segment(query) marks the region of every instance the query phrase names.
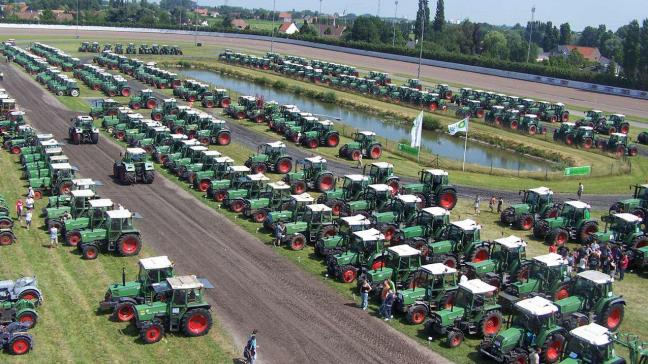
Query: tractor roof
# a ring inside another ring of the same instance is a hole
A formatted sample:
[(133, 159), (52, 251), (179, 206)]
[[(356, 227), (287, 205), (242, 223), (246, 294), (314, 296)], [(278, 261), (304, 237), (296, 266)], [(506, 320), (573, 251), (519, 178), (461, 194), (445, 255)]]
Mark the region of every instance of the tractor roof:
[[(221, 153), (215, 150), (205, 150), (207, 149), (203, 150), (203, 154), (204, 156), (217, 157), (221, 156)], [(192, 148), (194, 148), (193, 146)]]
[(173, 290), (188, 289), (203, 288), (204, 286), (196, 277), (195, 275), (190, 275), (186, 276), (179, 276), (168, 278), (166, 278), (167, 283), (170, 285)]
[(278, 182), (273, 182), (268, 185), (271, 187), (271, 188), (281, 190), (290, 189), (290, 185), (289, 185), (283, 181), (276, 181)]
[(142, 148), (127, 148), (127, 153), (132, 154), (146, 154), (146, 151)]
[(313, 212), (328, 212), (333, 210), (328, 206), (323, 204), (322, 204), (314, 204), (306, 206), (308, 209)]
[(448, 176), (448, 172), (444, 170), (440, 169), (430, 169), (426, 170), (426, 172), (432, 175)]
[(609, 275), (599, 271), (592, 270), (588, 270), (577, 274), (579, 275), (578, 276), (578, 277), (586, 279), (593, 282), (593, 283), (600, 284), (605, 284), (613, 281), (612, 277)]
[(241, 165), (237, 166), (231, 166), (227, 169), (232, 172), (249, 172), (250, 170), (251, 169), (246, 166)]
[(537, 119), (537, 115), (533, 114), (525, 114), (525, 117), (532, 119)]
[(405, 203), (417, 203), (421, 202), (421, 200), (418, 196), (414, 195), (399, 195), (397, 198), (401, 201)]
[[(55, 155), (50, 157), (50, 161), (54, 162), (59, 161), (59, 162), (68, 160), (68, 157), (65, 155)], [(54, 149), (63, 149), (61, 148), (52, 148), (47, 150), (50, 151)]]
[(14, 111), (10, 113), (10, 114), (14, 116), (25, 115), (25, 112), (23, 111)]
[(15, 103), (15, 99), (7, 98), (8, 99), (3, 99), (2, 102), (5, 103)]
[(393, 246), (388, 248), (390, 252), (402, 257), (409, 256), (419, 255), (420, 251), (406, 244), (402, 244), (402, 245)]
[(592, 131), (593, 129), (593, 127), (589, 126), (580, 126), (579, 129), (588, 131)]
[(536, 102), (534, 100), (529, 98), (525, 98), (524, 100), (523, 98), (523, 101), (532, 102)]
[(581, 201), (577, 201), (576, 200), (572, 201), (566, 201), (565, 204), (569, 205), (577, 209), (590, 209), (591, 207), (590, 205)]
[(200, 142), (198, 140), (194, 139), (188, 139), (186, 140), (182, 140), (182, 143), (186, 146), (192, 146), (200, 144)]
[(310, 157), (304, 159), (312, 163), (325, 163), (328, 161), (322, 157), (318, 155), (319, 156)]
[(600, 110), (590, 110), (591, 112), (598, 113), (602, 113), (602, 111)]
[(382, 169), (393, 168), (393, 164), (385, 162), (375, 162), (371, 164), (376, 167)]
[(385, 184), (373, 184), (368, 186), (371, 189), (378, 192), (385, 192), (390, 191), (391, 187)]
[(127, 116), (128, 118), (137, 119), (143, 119), (143, 115), (139, 113), (128, 113)]
[(621, 213), (617, 214), (614, 214), (614, 217), (621, 219), (628, 223), (641, 222), (642, 220), (641, 218), (633, 214), (627, 213)]
[(354, 235), (358, 237), (364, 241), (372, 241), (383, 240), (384, 236), (379, 230), (372, 228), (371, 229), (353, 232)]
[(624, 114), (620, 114), (616, 113), (618, 114), (613, 114), (610, 116), (616, 116), (621, 118), (625, 118), (625, 115)]
[(531, 191), (539, 195), (553, 195), (553, 191), (550, 189), (546, 187), (542, 186), (537, 188), (529, 189), (529, 191)]
[(93, 120), (90, 116), (80, 115), (76, 117), (77, 120), (86, 121), (91, 121)]
[(620, 137), (625, 137), (628, 135), (624, 133), (613, 133), (610, 135)]
[(115, 100), (111, 98), (107, 98), (102, 100), (104, 101), (102, 102), (107, 103), (115, 103)]
[(187, 139), (188, 137), (184, 134), (179, 134), (175, 133), (177, 134), (172, 134), (170, 135), (172, 139), (178, 140), (183, 139)]
[(227, 89), (220, 89), (218, 88), (214, 90), (217, 92), (227, 92)]
[(515, 303), (517, 309), (526, 313), (536, 316), (543, 316), (555, 313), (559, 310), (552, 302), (544, 298), (539, 296), (535, 296)]
[[(45, 140), (42, 140), (40, 143), (41, 145), (46, 146), (58, 145), (60, 143), (54, 139), (49, 139)], [(47, 136), (47, 134), (43, 135), (44, 134), (40, 134), (36, 136), (39, 138), (37, 139), (41, 139), (40, 136)]]
[(61, 153), (62, 153), (62, 148), (60, 147), (52, 147), (54, 148), (49, 148), (45, 150), (45, 154), (50, 155)]
[(562, 125), (566, 125), (571, 127), (575, 127), (576, 124), (573, 122), (563, 122)]
[(162, 132), (170, 130), (168, 127), (164, 126), (157, 126), (152, 129), (156, 132)]
[(321, 120), (317, 122), (321, 125), (327, 126), (331, 126), (335, 124), (331, 121), (329, 120)]
[(195, 145), (190, 147), (191, 150), (201, 152), (201, 151), (205, 152), (208, 151), (208, 148), (202, 145)]
[(458, 271), (455, 268), (449, 267), (445, 265), (442, 263), (432, 263), (434, 264), (429, 264), (421, 266), (421, 269), (433, 275), (454, 274)]
[(347, 178), (355, 182), (359, 182), (368, 180), (368, 177), (363, 175), (355, 174), (351, 174), (353, 175), (346, 175), (345, 178)]
[(421, 210), (424, 211), (424, 212), (434, 216), (441, 216), (450, 215), (450, 211), (447, 210), (443, 208), (436, 206), (432, 206), (434, 207), (428, 207)]
[(274, 148), (285, 148), (286, 146), (283, 142), (279, 141), (275, 141), (277, 142), (267, 143), (264, 144)]
[(253, 181), (269, 181), (270, 179), (263, 174), (261, 173), (256, 174), (249, 175), (246, 177)]
[(501, 245), (509, 249), (515, 249), (521, 247), (525, 247), (527, 244), (520, 238), (516, 236), (512, 235), (507, 237), (493, 240), (498, 244)]
[(94, 191), (93, 191), (89, 189), (83, 189), (81, 190), (73, 190), (70, 192), (73, 197), (92, 197), (95, 195)]
[(132, 217), (132, 213), (129, 210), (125, 209), (119, 209), (117, 210), (111, 210), (106, 212), (107, 216), (112, 219), (121, 219), (128, 218)]
[(476, 295), (489, 293), (494, 291), (498, 288), (484, 282), (480, 279), (474, 279), (464, 282), (460, 283), (459, 286), (464, 289), (470, 291), (471, 293)]
[(68, 163), (53, 163), (52, 165), (51, 163), (51, 168), (55, 170), (61, 170), (72, 169), (72, 166)]
[(564, 106), (564, 103), (558, 102), (553, 105), (560, 106)]
[(153, 92), (152, 90), (147, 88), (147, 89), (140, 90), (142, 91), (140, 92), (149, 93)]
[(169, 103), (176, 102), (176, 99), (174, 98), (169, 98), (162, 100), (166, 103)]
[(456, 221), (452, 222), (452, 225), (454, 225), (464, 230), (468, 231), (472, 230), (476, 230), (480, 228), (480, 224), (479, 226), (474, 220), (469, 219), (465, 219), (465, 220)]
[(144, 258), (139, 260), (139, 264), (146, 270), (161, 269), (168, 268), (173, 266), (173, 264), (167, 256), (159, 256), (155, 257)]
[(538, 103), (545, 105), (549, 104), (549, 102), (547, 101), (538, 101)]
[(241, 96), (241, 98), (249, 101), (256, 101), (256, 97), (252, 96)]
[(495, 105), (491, 107), (493, 108), (491, 109), (503, 110), (504, 108), (504, 106), (499, 105)]
[(551, 267), (564, 265), (567, 263), (566, 262), (562, 256), (558, 254), (554, 253), (551, 253), (543, 255), (537, 256), (533, 258), (534, 260), (543, 264), (547, 266), (547, 267)]
[(79, 178), (81, 179), (76, 179), (72, 180), (73, 184), (77, 186), (86, 186), (93, 185), (95, 184), (94, 180), (87, 178)]
[(226, 124), (226, 121), (221, 119), (214, 119), (214, 118), (210, 116), (208, 117), (212, 118), (211, 123), (214, 124)]
[(590, 344), (597, 346), (603, 346), (609, 344), (611, 341), (609, 332), (607, 328), (602, 326), (595, 323), (590, 323), (590, 324), (578, 327), (570, 331), (571, 335), (580, 339)]
[(304, 118), (305, 121), (309, 121), (314, 122), (314, 121), (318, 121), (320, 120), (316, 117), (312, 116), (308, 116)]
[(103, 198), (105, 199), (100, 199), (90, 200), (89, 202), (91, 207), (96, 208), (110, 207), (114, 205), (113, 201), (111, 199), (107, 199)]
[(27, 130), (31, 130), (33, 128), (29, 125), (20, 125), (18, 126), (19, 130), (23, 131)]
[(365, 216), (360, 214), (358, 214), (353, 216), (343, 217), (341, 219), (346, 222), (349, 226), (368, 225), (372, 222)]
[(313, 197), (308, 193), (301, 193), (303, 194), (295, 195), (291, 195), (292, 199), (298, 202), (312, 203), (314, 201), (314, 197)]
[(375, 136), (376, 134), (375, 132), (371, 131), (361, 131), (357, 133), (367, 136)]

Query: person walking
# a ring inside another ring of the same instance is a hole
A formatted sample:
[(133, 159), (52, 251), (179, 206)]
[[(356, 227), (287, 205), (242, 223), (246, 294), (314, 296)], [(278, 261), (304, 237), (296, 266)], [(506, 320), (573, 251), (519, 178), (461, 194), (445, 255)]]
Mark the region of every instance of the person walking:
[(392, 312), (392, 306), (395, 298), (394, 291), (390, 289), (389, 289), (381, 307), (381, 313), (384, 318), (385, 321), (389, 321), (393, 317)]
[(49, 234), (50, 232), (50, 248), (54, 247), (58, 247), (58, 230), (54, 224), (50, 229)]
[(18, 199), (15, 206), (16, 208), (17, 219), (20, 223), (23, 213), (23, 203), (22, 199)]
[(476, 195), (476, 197), (474, 201), (474, 212), (476, 216), (480, 215), (480, 201), (481, 199), (479, 195)]
[(498, 200), (497, 205), (497, 213), (501, 213), (502, 211), (503, 202), (503, 198), (501, 196)]
[(32, 219), (32, 211), (28, 209), (25, 215), (25, 219), (26, 229), (29, 230), (31, 225)]
[(577, 192), (578, 200), (581, 200), (582, 195), (584, 190), (584, 186), (583, 186), (582, 182), (579, 182), (579, 184)]
[(363, 280), (362, 284), (360, 288), (361, 304), (361, 308), (366, 311), (368, 308), (368, 299), (369, 293), (372, 289), (370, 284), (369, 284), (367, 280)]
[(28, 198), (32, 198), (32, 200), (35, 196), (35, 193), (32, 187), (30, 186), (29, 185), (27, 196)]
[(359, 154), (359, 158), (358, 156), (356, 168), (360, 169), (363, 168), (363, 163), (362, 158), (363, 160), (363, 156), (362, 152), (360, 153)]
[(258, 348), (256, 340), (257, 330), (255, 329), (248, 338), (248, 340), (244, 349), (244, 358), (246, 359), (246, 363), (250, 364), (254, 363), (257, 357), (257, 350)]
[(284, 230), (284, 226), (283, 223), (278, 223), (276, 224), (275, 225), (275, 235), (274, 246), (277, 247), (281, 246), (281, 241), (283, 237)]
[(620, 263), (618, 267), (619, 273), (619, 279), (621, 282), (624, 278), (625, 271), (626, 271), (629, 265), (629, 259), (626, 253), (622, 253), (620, 260)]
[(29, 211), (33, 210), (34, 206), (34, 199), (31, 197), (27, 197), (27, 199), (25, 201), (25, 206), (28, 211)]
[(491, 213), (494, 213), (494, 208), (496, 204), (496, 200), (497, 201), (495, 196), (491, 196), (490, 200), (489, 201), (489, 208)]
[(538, 351), (537, 348), (533, 348), (532, 347), (531, 352), (529, 355), (529, 363), (532, 364), (540, 364), (540, 356)]

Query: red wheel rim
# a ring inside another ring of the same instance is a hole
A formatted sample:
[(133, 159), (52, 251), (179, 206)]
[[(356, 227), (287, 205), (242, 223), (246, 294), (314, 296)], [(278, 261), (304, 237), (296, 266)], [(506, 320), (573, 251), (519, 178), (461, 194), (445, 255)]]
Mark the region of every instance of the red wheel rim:
[(623, 125), (621, 128), (621, 133), (627, 134), (629, 130), (629, 127), (627, 125)]
[(14, 154), (19, 154), (21, 153), (21, 149), (22, 148), (18, 147), (15, 146), (11, 148), (11, 153)]
[(483, 110), (478, 110), (480, 111), (477, 111), (476, 115), (479, 119), (480, 118), (484, 117), (484, 112)]
[(385, 238), (385, 240), (390, 241), (393, 239), (395, 232), (396, 229), (392, 226), (390, 226), (385, 230), (383, 234)]
[(117, 317), (120, 322), (124, 322), (129, 321), (134, 318), (135, 313), (134, 310), (133, 306), (129, 305), (124, 305), (119, 308), (117, 313)]
[(350, 269), (347, 269), (343, 271), (342, 275), (342, 279), (344, 283), (350, 283), (354, 281), (355, 279), (356, 274), (354, 270)]
[(161, 334), (160, 329), (156, 326), (155, 326), (147, 329), (145, 334), (148, 341), (157, 341), (159, 338)]
[(209, 138), (205, 137), (201, 137), (200, 139), (199, 137), (199, 141), (202, 145), (207, 146), (210, 144)]
[(512, 121), (510, 125), (511, 129), (515, 129), (514, 130), (518, 128), (518, 122), (516, 121)]
[(32, 313), (28, 313), (21, 315), (19, 319), (17, 320), (21, 323), (24, 323), (29, 325), (30, 328), (33, 327), (35, 320), (35, 319)]
[(458, 336), (454, 336), (451, 341), (451, 346), (454, 347), (458, 346), (461, 342), (460, 338)]
[(162, 114), (158, 113), (154, 113), (152, 116), (153, 120), (158, 121), (160, 121), (162, 118)]
[(497, 116), (494, 121), (496, 122), (494, 123), (498, 126), (501, 125), (502, 119), (500, 116)]
[(198, 188), (200, 192), (206, 192), (208, 189), (210, 185), (210, 182), (207, 180), (203, 180), (199, 182)]
[(567, 242), (568, 238), (568, 236), (566, 232), (562, 231), (560, 231), (556, 237), (556, 243), (559, 245), (563, 245)]
[(245, 116), (246, 115), (242, 112), (238, 112), (237, 114), (237, 118), (239, 119), (243, 119)]
[(372, 148), (370, 153), (372, 158), (375, 159), (381, 158), (380, 157), (383, 151), (378, 147), (376, 146)]
[(218, 138), (219, 145), (228, 145), (231, 141), (231, 135), (227, 133), (223, 133), (219, 135)]
[(359, 160), (361, 156), (361, 152), (356, 150), (352, 152), (352, 159), (355, 161)]
[(534, 125), (533, 125), (529, 127), (529, 134), (531, 135), (535, 135), (537, 131), (537, 127)]
[(207, 329), (208, 325), (208, 319), (205, 315), (201, 314), (194, 314), (189, 320), (187, 325), (189, 330), (192, 334), (197, 334), (195, 335), (201, 334)]
[(264, 116), (260, 115), (258, 115), (255, 119), (256, 123), (263, 123), (264, 121)]
[(610, 135), (616, 132), (616, 128), (612, 127), (610, 129), (609, 127), (608, 134)]
[(399, 182), (397, 181), (392, 181), (388, 184), (390, 188), (391, 195), (394, 196), (398, 193), (400, 186)]
[(484, 333), (488, 335), (492, 335), (496, 334), (499, 330), (501, 326), (501, 322), (498, 317), (491, 317), (485, 322)]
[(91, 248), (92, 249), (87, 250), (86, 256), (90, 259), (94, 259), (97, 255), (97, 254), (96, 250)]
[(489, 252), (485, 250), (479, 250), (473, 259), (473, 262), (477, 263), (488, 259), (489, 255)]
[(133, 103), (131, 106), (132, 109), (135, 110), (139, 110), (141, 107), (142, 106), (138, 103)]
[(638, 150), (635, 148), (630, 148), (629, 151), (629, 155), (632, 156), (636, 156), (638, 154)]
[(570, 135), (569, 134), (566, 138), (566, 144), (568, 145), (572, 145), (574, 142), (574, 136)]
[(284, 174), (289, 172), (291, 168), (291, 162), (288, 160), (283, 160), (279, 162), (279, 167), (278, 169), (281, 174)]
[(234, 201), (232, 204), (232, 211), (238, 213), (242, 211), (244, 207), (244, 204), (240, 201)]
[(254, 170), (256, 174), (261, 174), (266, 172), (266, 166), (264, 164), (260, 164), (256, 166)]
[(337, 203), (332, 206), (332, 212), (334, 216), (339, 216), (340, 212), (341, 212), (341, 207), (342, 209), (341, 203)]
[(449, 210), (450, 209), (451, 209), (455, 206), (456, 202), (456, 198), (453, 193), (447, 192), (446, 193), (442, 193), (440, 197), (440, 201), (439, 206)]
[(12, 237), (8, 235), (3, 235), (1, 236), (0, 237), (0, 245), (10, 245), (12, 242)]
[(532, 228), (533, 226), (533, 218), (530, 216), (528, 216), (524, 218), (522, 226), (525, 230), (528, 230)]
[(262, 223), (265, 219), (266, 217), (266, 213), (264, 212), (258, 212), (254, 215), (254, 219), (256, 223)]
[(378, 259), (374, 261), (371, 266), (371, 270), (376, 270), (384, 267), (384, 261), (380, 259)]
[(194, 95), (192, 95), (188, 97), (188, 101), (191, 102), (195, 102), (196, 98)]
[(588, 138), (586, 139), (585, 139), (583, 143), (583, 147), (586, 149), (590, 149), (591, 148), (593, 143), (592, 139)]
[(304, 246), (305, 242), (304, 243), (304, 238), (300, 237), (297, 237), (291, 241), (291, 249), (294, 250), (302, 250)]
[(555, 294), (555, 300), (560, 300), (569, 297), (569, 292), (567, 288), (563, 287), (562, 286)]
[(184, 134), (185, 132), (185, 131), (184, 127), (178, 127), (175, 129), (175, 133), (180, 134)]
[(123, 88), (121, 91), (122, 96), (127, 97), (129, 97), (131, 92), (129, 88)]
[(329, 135), (327, 142), (329, 147), (334, 147), (338, 145), (339, 143), (339, 136), (336, 134), (331, 134), (333, 135)]
[(318, 147), (318, 141), (314, 139), (310, 139), (312, 140), (309, 140), (308, 144), (309, 148), (314, 149)]
[(21, 296), (21, 298), (25, 300), (32, 301), (37, 300), (37, 296), (33, 293), (31, 292), (29, 292)]
[(429, 111), (432, 112), (436, 111), (438, 107), (439, 106), (435, 103), (431, 103), (428, 107)]
[(327, 175), (322, 178), (320, 182), (320, 190), (323, 192), (329, 191), (332, 187), (333, 183), (333, 177)]
[(415, 311), (412, 315), (412, 323), (417, 325), (422, 323), (423, 322), (425, 318), (425, 314), (424, 313), (419, 311)]
[(120, 131), (118, 133), (117, 131), (116, 138), (119, 140), (123, 140), (125, 136), (125, 133)]
[(214, 104), (213, 101), (209, 100), (207, 101), (206, 102), (206, 107), (209, 108), (213, 108)]
[(613, 330), (617, 328), (619, 326), (621, 319), (621, 313), (622, 311), (620, 307), (616, 306), (611, 310), (611, 311), (607, 319), (607, 326), (609, 330)]
[(304, 193), (306, 190), (306, 188), (304, 184), (300, 182), (299, 182), (294, 186), (295, 194), (299, 194), (297, 195)]
[(546, 355), (547, 361), (553, 362), (557, 360), (561, 351), (562, 347), (562, 342), (558, 340), (555, 340), (548, 346)]
[(153, 109), (157, 106), (157, 102), (155, 100), (151, 99), (148, 99), (146, 103), (146, 107), (149, 109)]
[(21, 355), (26, 353), (29, 349), (29, 344), (26, 339), (20, 338), (17, 339), (12, 342), (12, 351), (17, 355)]
[(222, 99), (220, 103), (222, 108), (224, 108), (228, 107), (231, 103), (232, 102), (228, 99)]
[(215, 195), (215, 201), (217, 202), (221, 202), (225, 199), (226, 195), (226, 193), (224, 192), (217, 192)]
[(122, 246), (123, 252), (130, 255), (130, 254), (134, 254), (136, 252), (139, 245), (139, 241), (134, 237), (129, 237), (122, 242)]

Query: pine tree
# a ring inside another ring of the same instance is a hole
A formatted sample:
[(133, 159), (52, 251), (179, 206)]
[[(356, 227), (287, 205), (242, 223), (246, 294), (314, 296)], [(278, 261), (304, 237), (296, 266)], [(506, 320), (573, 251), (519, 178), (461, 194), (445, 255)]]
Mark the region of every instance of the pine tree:
[(624, 58), (623, 63), (624, 73), (627, 78), (634, 80), (636, 76), (638, 69), (640, 54), (640, 28), (637, 20), (633, 20), (628, 26), (626, 35), (623, 44), (623, 50)]
[(430, 18), (430, 12), (429, 7), (428, 0), (419, 0), (419, 6), (416, 19), (414, 33), (415, 31), (415, 37), (420, 38), (421, 34), (422, 18), (425, 25), (425, 29), (429, 28)]
[(445, 24), (444, 5), (444, 0), (437, 0), (437, 5), (436, 12), (433, 24), (433, 28), (436, 32), (440, 32), (442, 31)]
[(571, 43), (572, 34), (571, 31), (570, 24), (568, 23), (564, 23), (560, 25), (560, 33), (559, 44), (562, 45), (567, 45)]

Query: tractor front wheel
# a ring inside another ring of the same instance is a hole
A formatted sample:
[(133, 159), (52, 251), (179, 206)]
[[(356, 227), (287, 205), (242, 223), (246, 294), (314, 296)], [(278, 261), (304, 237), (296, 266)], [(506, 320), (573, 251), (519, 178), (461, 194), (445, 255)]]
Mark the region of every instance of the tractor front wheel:
[(92, 133), (90, 137), (92, 145), (93, 144), (97, 144), (99, 140), (99, 133)]
[(139, 254), (141, 247), (141, 239), (139, 235), (135, 234), (126, 234), (121, 236), (117, 242), (118, 251), (121, 256), (133, 256)]
[(151, 344), (159, 342), (164, 334), (164, 327), (160, 321), (156, 320), (148, 324), (143, 326), (140, 330), (140, 337), (145, 344)]
[(369, 147), (369, 156), (367, 156), (371, 159), (378, 159), (381, 157), (382, 153), (382, 149), (381, 145), (377, 144), (375, 144)]
[(502, 326), (503, 321), (503, 317), (500, 311), (495, 310), (487, 313), (480, 325), (481, 329), (482, 336), (493, 336), (499, 332)]
[(335, 133), (332, 133), (328, 135), (326, 139), (326, 145), (329, 147), (337, 147), (339, 144), (340, 138), (339, 134)]
[(546, 340), (542, 351), (543, 361), (545, 363), (553, 363), (559, 360), (564, 345), (565, 339), (563, 335), (557, 333), (552, 335)]
[(532, 229), (534, 225), (534, 220), (533, 215), (529, 214), (522, 214), (516, 221), (516, 226), (518, 229), (525, 230), (527, 231)]
[(550, 229), (548, 224), (545, 220), (541, 220), (536, 222), (533, 229), (533, 233), (534, 237), (538, 239), (545, 238), (547, 235)]
[(212, 318), (210, 313), (205, 309), (196, 309), (190, 311), (183, 317), (182, 322), (183, 333), (187, 336), (192, 337), (201, 336), (207, 334), (210, 330), (212, 326)]
[(135, 316), (134, 304), (125, 302), (119, 304), (115, 309), (113, 316), (113, 319), (118, 322), (127, 322), (132, 320)]
[(307, 189), (306, 185), (304, 181), (299, 180), (292, 183), (292, 186), (291, 184), (293, 194), (299, 195), (304, 193)]
[(566, 244), (569, 240), (569, 233), (565, 230), (561, 228), (555, 228), (548, 233), (545, 238), (545, 242), (549, 245), (553, 245), (562, 246)]
[(423, 323), (428, 314), (428, 311), (426, 307), (422, 305), (415, 305), (409, 307), (406, 315), (406, 319), (409, 324), (415, 325), (419, 325)]
[(22, 355), (27, 353), (32, 348), (31, 341), (25, 336), (21, 335), (15, 337), (5, 346), (12, 355)]
[(94, 245), (84, 245), (82, 249), (82, 257), (87, 260), (93, 260), (97, 258), (99, 254), (99, 252), (98, 248)]
[(74, 231), (68, 232), (65, 237), (66, 242), (68, 246), (76, 247), (81, 241), (81, 234), (79, 231), (75, 230)]
[(285, 158), (281, 158), (276, 162), (275, 166), (275, 170), (277, 173), (284, 174), (290, 173), (292, 169), (292, 161), (288, 158), (283, 157)]
[(14, 238), (13, 234), (9, 231), (2, 231), (4, 232), (0, 232), (0, 246), (5, 246), (10, 245), (14, 243)]
[(318, 190), (323, 193), (331, 190), (334, 186), (335, 180), (332, 174), (324, 174), (320, 175), (317, 179), (316, 185)]
[(296, 251), (301, 250), (303, 249), (306, 243), (306, 239), (304, 235), (303, 235), (299, 233), (292, 236), (289, 240), (289, 245), (291, 249)]
[(455, 348), (459, 346), (463, 342), (464, 338), (463, 332), (459, 330), (452, 330), (448, 332), (446, 341), (446, 345), (450, 348)]
[(578, 232), (578, 238), (580, 243), (585, 243), (589, 237), (591, 235), (597, 232), (598, 232), (598, 225), (596, 222), (592, 221), (586, 221), (581, 227)]
[(624, 305), (621, 303), (614, 303), (607, 308), (602, 316), (600, 320), (600, 324), (605, 327), (612, 332), (616, 331), (616, 330), (621, 324), (623, 320), (624, 314)]
[(322, 239), (329, 238), (334, 236), (338, 233), (337, 228), (333, 225), (327, 225), (322, 228), (319, 233), (319, 238)]
[(447, 210), (452, 210), (456, 206), (457, 200), (457, 194), (455, 190), (447, 189), (440, 192), (436, 198), (435, 204), (438, 206), (443, 208)]

